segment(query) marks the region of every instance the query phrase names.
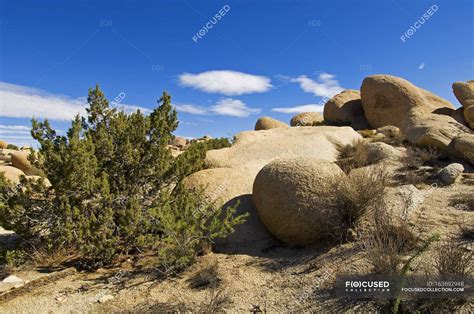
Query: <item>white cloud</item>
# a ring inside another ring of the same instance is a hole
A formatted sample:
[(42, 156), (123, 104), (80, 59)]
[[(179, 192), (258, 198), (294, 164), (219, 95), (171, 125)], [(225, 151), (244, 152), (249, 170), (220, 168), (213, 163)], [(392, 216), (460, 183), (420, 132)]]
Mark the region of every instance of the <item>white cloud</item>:
[(424, 70), (425, 64), (426, 63), (421, 63), (418, 67), (418, 69), (422, 70), (423, 68)]
[(174, 106), (178, 112), (183, 112), (198, 115), (205, 115), (207, 114), (207, 110), (205, 108), (191, 104), (174, 104)]
[(209, 93), (214, 93), (223, 94), (228, 96), (245, 94), (265, 92), (272, 88), (271, 81), (269, 77), (253, 75), (235, 71), (225, 70), (220, 71), (211, 71), (203, 72), (198, 74), (184, 73), (179, 76), (179, 81), (182, 86), (191, 87)]
[(306, 105), (302, 105), (293, 107), (273, 108), (272, 107), (272, 111), (276, 112), (285, 113), (292, 113), (313, 112), (323, 112), (324, 106), (325, 105), (312, 104), (308, 104)]
[(28, 131), (32, 128), (30, 126), (18, 125), (1, 125), (0, 123), (0, 130), (11, 130), (26, 131), (30, 132)]
[(252, 114), (260, 113), (262, 109), (254, 108), (250, 108), (245, 105), (241, 100), (229, 98), (225, 98), (218, 101), (216, 105), (211, 107), (211, 111), (216, 114), (221, 115), (231, 116), (238, 117), (247, 117)]
[(290, 81), (294, 83), (299, 83), (299, 84), (303, 91), (314, 94), (316, 96), (325, 97), (331, 97), (343, 91), (344, 89), (335, 78), (335, 75), (327, 73), (319, 73), (317, 80), (313, 80), (305, 75), (302, 75), (296, 78), (291, 78)]
[[(0, 82), (0, 116), (19, 118), (37, 118), (63, 121), (72, 120), (77, 114), (86, 115), (86, 97), (72, 98), (63, 95), (53, 94), (39, 89), (2, 82)], [(139, 109), (146, 113), (151, 111), (146, 108), (130, 105), (120, 104), (116, 107), (128, 113)]]

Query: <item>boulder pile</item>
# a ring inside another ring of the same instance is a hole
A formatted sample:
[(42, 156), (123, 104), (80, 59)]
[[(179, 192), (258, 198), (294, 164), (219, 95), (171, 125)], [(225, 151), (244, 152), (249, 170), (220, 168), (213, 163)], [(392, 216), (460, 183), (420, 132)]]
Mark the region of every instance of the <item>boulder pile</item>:
[(29, 147), (23, 147), (19, 149), (10, 149), (6, 147), (11, 147), (4, 141), (0, 141), (0, 173), (3, 173), (7, 180), (14, 184), (19, 184), (21, 176), (25, 176), (28, 178), (37, 179), (39, 172), (31, 163), (28, 159), (28, 157), (32, 151)]

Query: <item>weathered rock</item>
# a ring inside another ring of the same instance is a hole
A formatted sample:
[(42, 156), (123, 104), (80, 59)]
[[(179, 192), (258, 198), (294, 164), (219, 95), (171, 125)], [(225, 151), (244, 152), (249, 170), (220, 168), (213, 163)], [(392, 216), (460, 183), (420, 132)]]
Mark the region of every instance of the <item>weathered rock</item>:
[(300, 113), (296, 115), (291, 119), (290, 124), (292, 126), (312, 126), (323, 123), (324, 119), (323, 115), (317, 112), (303, 112), (305, 113)]
[(210, 169), (200, 171), (192, 175), (185, 180), (188, 187), (203, 186), (210, 187), (204, 192), (207, 197), (221, 199), (224, 204), (224, 209), (240, 200), (240, 204), (237, 209), (238, 213), (250, 213), (248, 221), (242, 225), (236, 227), (236, 232), (223, 241), (219, 241), (217, 249), (223, 251), (242, 252), (254, 254), (261, 253), (261, 249), (269, 246), (268, 244), (273, 238), (263, 225), (256, 211), (252, 198), (252, 186), (257, 173), (268, 163), (280, 157), (290, 158), (295, 157), (314, 156), (329, 161), (336, 161), (338, 156), (337, 146), (347, 145), (362, 137), (350, 127), (336, 127), (322, 126), (313, 128), (290, 128), (284, 129), (280, 128), (263, 131), (247, 131), (236, 135), (235, 143), (230, 147), (207, 152), (206, 163)]
[(399, 128), (394, 126), (385, 126), (376, 129), (377, 133), (383, 134), (385, 136), (389, 138), (398, 138), (402, 136)]
[(16, 152), (16, 150), (8, 149), (0, 149), (0, 160), (10, 162), (11, 160), (11, 153)]
[(438, 175), (440, 180), (444, 183), (447, 184), (453, 184), (456, 180), (464, 171), (464, 167), (462, 164), (458, 163), (451, 163), (440, 171)]
[(31, 151), (18, 151), (11, 153), (11, 161), (13, 166), (23, 171), (25, 174), (30, 175), (35, 175), (36, 171), (36, 170), (33, 165), (32, 165), (28, 159), (30, 152)]
[(19, 169), (11, 166), (0, 166), (0, 173), (4, 173), (5, 178), (9, 181), (14, 184), (18, 184), (20, 181), (20, 177), (25, 175), (25, 173)]
[(474, 105), (466, 108), (464, 108), (464, 112), (463, 113), (465, 122), (467, 123), (470, 128), (474, 129)]
[(388, 75), (375, 75), (364, 78), (361, 88), (361, 93), (362, 105), (369, 124), (372, 128), (377, 128), (389, 125), (397, 126), (403, 131), (404, 121), (409, 118), (416, 112), (426, 115), (435, 111), (440, 112), (445, 108), (454, 109), (453, 105), (447, 101), (425, 90), (420, 88), (401, 78)]
[(114, 296), (110, 294), (107, 294), (103, 296), (97, 301), (100, 303), (105, 303), (114, 299), (115, 298)]
[(331, 98), (324, 106), (324, 119), (328, 125), (347, 125), (352, 127), (357, 130), (368, 129), (369, 127), (364, 111), (359, 91), (355, 90), (345, 90)]
[(461, 156), (467, 160), (472, 164), (474, 165), (474, 134), (462, 134), (458, 136), (453, 140), (455, 149), (459, 154)]
[[(185, 179), (184, 183), (186, 187), (192, 190), (198, 191), (202, 188), (206, 188), (203, 192), (206, 201), (205, 204), (214, 204), (219, 207), (224, 211), (231, 206), (235, 206), (238, 203), (236, 214), (250, 213), (245, 223), (235, 227), (235, 231), (226, 238), (217, 240), (217, 251), (223, 247), (228, 251), (235, 251), (237, 252), (245, 247), (246, 251), (260, 251), (270, 246), (273, 240), (272, 236), (267, 230), (261, 221), (256, 211), (252, 198), (252, 193), (253, 177), (244, 171), (238, 169), (226, 168), (216, 168), (203, 170), (193, 174)], [(197, 210), (202, 210), (204, 207)]]
[(6, 141), (0, 140), (0, 148), (2, 149), (6, 149), (8, 145), (8, 143)]
[(453, 93), (464, 108), (467, 108), (471, 106), (474, 106), (474, 80), (471, 80), (466, 82), (456, 82), (452, 84)]
[(451, 113), (451, 117), (457, 121), (459, 123), (467, 127), (468, 125), (464, 117), (464, 109), (465, 108), (461, 107), (455, 110)]
[(27, 179), (30, 179), (35, 181), (35, 182), (39, 180), (43, 180), (43, 186), (47, 187), (51, 187), (52, 186), (50, 182), (47, 178), (43, 178), (40, 176), (36, 175), (32, 175), (30, 176), (26, 176)]
[(342, 171), (336, 164), (322, 159), (301, 157), (301, 158), (278, 159), (266, 165), (258, 174), (253, 185), (253, 198), (259, 215), (267, 229), (278, 239), (290, 245), (306, 245), (317, 242), (327, 236), (328, 217), (327, 208), (322, 200), (314, 195), (314, 191), (320, 190), (325, 181), (336, 175), (341, 175)]
[(449, 116), (444, 115), (415, 113), (406, 119), (402, 128), (405, 138), (413, 144), (428, 147), (434, 147), (457, 157), (462, 157), (454, 148), (453, 143), (453, 139), (461, 134), (472, 133), (470, 129), (457, 122)]
[(255, 127), (256, 132), (257, 131), (262, 130), (267, 130), (277, 128), (288, 128), (289, 126), (285, 123), (281, 121), (274, 119), (270, 117), (262, 117), (257, 120)]
[(171, 142), (170, 144), (179, 148), (183, 148), (187, 145), (187, 141), (186, 139), (182, 137), (176, 136)]
[(365, 145), (367, 150), (367, 154), (368, 160), (377, 161), (387, 159), (392, 160), (396, 160), (400, 159), (403, 155), (400, 151), (388, 144), (381, 142), (370, 142)]
[(359, 134), (350, 127), (342, 127), (322, 126), (315, 128), (302, 128), (274, 129), (263, 131), (247, 131), (239, 133), (235, 138), (235, 143), (230, 147), (217, 150), (208, 151), (206, 157), (206, 164), (212, 168), (223, 168), (250, 169), (249, 174), (255, 176), (261, 168), (271, 161), (278, 158), (286, 158), (310, 156), (331, 161), (336, 161), (339, 153), (337, 147), (351, 144), (355, 141), (362, 138)]
[(387, 209), (389, 209), (393, 217), (410, 218), (423, 203), (425, 199), (425, 195), (413, 185), (401, 185), (403, 186), (392, 187), (388, 187), (385, 193), (384, 200)]

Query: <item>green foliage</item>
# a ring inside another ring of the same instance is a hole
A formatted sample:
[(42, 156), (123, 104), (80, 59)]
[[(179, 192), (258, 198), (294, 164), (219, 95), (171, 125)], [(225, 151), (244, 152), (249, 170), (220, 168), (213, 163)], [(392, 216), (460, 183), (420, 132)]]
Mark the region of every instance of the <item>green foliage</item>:
[(160, 264), (166, 272), (173, 272), (178, 271), (193, 263), (197, 253), (202, 251), (217, 238), (223, 238), (234, 231), (233, 227), (238, 224), (243, 223), (247, 215), (235, 216), (236, 209), (238, 204), (227, 208), (222, 212), (216, 204), (203, 201), (202, 192), (187, 192), (182, 186), (178, 186), (170, 197), (174, 200), (167, 199), (162, 202), (167, 205), (157, 209), (157, 214), (159, 229), (163, 231), (160, 242), (162, 245), (159, 249)]
[(7, 266), (12, 267), (19, 267), (27, 262), (27, 255), (25, 251), (21, 250), (7, 250), (5, 254), (5, 262)]
[[(43, 181), (22, 180), (20, 189), (7, 188), (9, 197), (0, 208), (0, 224), (7, 229), (13, 230), (27, 240), (33, 239), (54, 247), (67, 247), (77, 250), (83, 261), (97, 265), (110, 263), (117, 254), (129, 254), (150, 248), (156, 241), (169, 242), (168, 229), (182, 236), (195, 232), (201, 237), (213, 238), (226, 235), (234, 224), (241, 221), (224, 217), (198, 217), (191, 221), (187, 214), (198, 202), (198, 197), (180, 188), (178, 193), (176, 188), (184, 177), (204, 167), (205, 152), (209, 149), (227, 146), (229, 142), (224, 139), (191, 145), (190, 150), (174, 159), (167, 147), (178, 125), (177, 114), (171, 103), (171, 98), (165, 91), (159, 100), (158, 105), (148, 116), (139, 111), (128, 114), (111, 107), (101, 90), (97, 86), (89, 91), (87, 117), (75, 117), (66, 135), (58, 135), (47, 120), (42, 122), (32, 119), (32, 137), (40, 143), (39, 151), (31, 158), (31, 162), (51, 181), (51, 187), (47, 187)], [(196, 248), (193, 241), (189, 253)]]
[(7, 147), (7, 149), (18, 150), (19, 150), (19, 147), (13, 144), (8, 144)]

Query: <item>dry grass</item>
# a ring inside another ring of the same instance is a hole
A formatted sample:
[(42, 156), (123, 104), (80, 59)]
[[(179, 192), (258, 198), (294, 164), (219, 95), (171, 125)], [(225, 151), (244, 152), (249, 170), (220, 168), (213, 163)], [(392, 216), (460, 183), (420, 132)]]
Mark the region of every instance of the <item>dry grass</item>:
[(439, 154), (435, 148), (426, 148), (414, 146), (407, 146), (406, 156), (402, 160), (403, 163), (406, 169), (416, 169), (427, 164), (429, 162), (436, 160), (439, 156)]
[(337, 239), (344, 241), (348, 240), (348, 230), (356, 228), (362, 217), (366, 216), (383, 197), (388, 179), (387, 171), (383, 167), (379, 166), (365, 169), (360, 169), (352, 172), (347, 176), (343, 174), (335, 176), (326, 182), (318, 193), (320, 197), (330, 209), (330, 212), (335, 216), (327, 220), (334, 223), (328, 227), (332, 236)]
[(221, 280), (219, 277), (217, 269), (219, 268), (216, 261), (211, 263), (207, 263), (200, 265), (187, 281), (191, 289), (215, 288), (220, 284)]
[(465, 247), (454, 240), (448, 240), (439, 246), (435, 261), (435, 267), (439, 275), (454, 275), (467, 276), (472, 274), (472, 262), (474, 255), (472, 251), (468, 251)]
[(338, 160), (338, 165), (342, 168), (345, 173), (349, 173), (353, 169), (358, 168), (377, 163), (382, 157), (376, 152), (378, 151), (369, 150), (368, 146), (368, 142), (364, 140), (356, 140), (351, 144), (339, 147), (338, 148), (339, 153)]
[(468, 211), (474, 211), (474, 193), (464, 192), (456, 195), (451, 199), (450, 204), (450, 205), (459, 210)]
[(382, 201), (373, 212), (372, 222), (373, 222), (372, 228), (364, 238), (363, 243), (366, 253), (366, 257), (372, 265), (375, 273), (381, 273), (385, 274), (396, 273), (400, 270), (400, 266), (404, 260), (404, 255), (414, 249), (418, 242), (418, 238), (408, 220), (408, 217), (394, 216), (387, 209)]

